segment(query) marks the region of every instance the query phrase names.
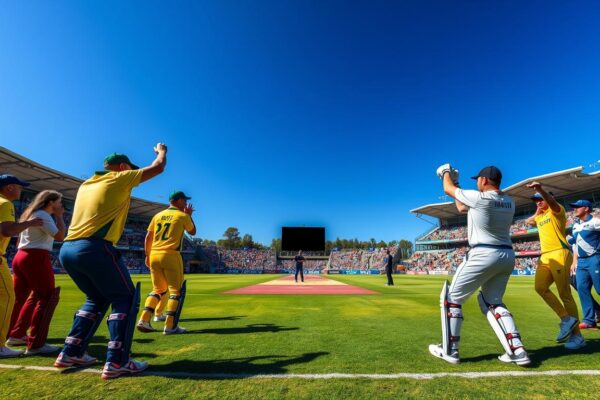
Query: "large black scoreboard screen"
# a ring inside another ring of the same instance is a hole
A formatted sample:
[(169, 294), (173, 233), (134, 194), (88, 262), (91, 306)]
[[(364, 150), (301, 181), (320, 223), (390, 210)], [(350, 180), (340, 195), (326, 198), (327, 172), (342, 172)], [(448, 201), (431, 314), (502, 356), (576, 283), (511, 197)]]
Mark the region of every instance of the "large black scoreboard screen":
[(321, 227), (282, 227), (282, 251), (296, 251), (300, 250), (307, 251), (325, 251), (325, 228)]

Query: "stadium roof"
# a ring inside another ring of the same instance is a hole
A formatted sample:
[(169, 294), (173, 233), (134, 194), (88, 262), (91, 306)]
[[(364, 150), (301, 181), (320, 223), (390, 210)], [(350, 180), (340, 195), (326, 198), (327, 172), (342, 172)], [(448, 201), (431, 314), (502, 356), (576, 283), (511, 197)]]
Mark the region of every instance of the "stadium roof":
[[(560, 197), (592, 190), (600, 189), (600, 170), (587, 174), (583, 172), (583, 166), (529, 178), (512, 185), (504, 189), (505, 192), (514, 198), (517, 207), (524, 205), (530, 202), (530, 197), (533, 193), (532, 189), (528, 188), (526, 185), (531, 182), (536, 181), (540, 182), (547, 190), (552, 192), (556, 197)], [(425, 205), (411, 210), (412, 213), (444, 219), (460, 216), (453, 202), (445, 202)]]
[[(65, 198), (74, 200), (77, 191), (83, 180), (42, 165), (0, 146), (0, 173), (7, 173), (12, 174), (31, 183), (30, 189), (37, 192), (42, 190), (49, 189), (57, 190), (63, 194)], [(134, 215), (151, 217), (158, 212), (164, 210), (168, 205), (155, 202), (148, 201), (136, 198), (132, 198), (129, 212)]]

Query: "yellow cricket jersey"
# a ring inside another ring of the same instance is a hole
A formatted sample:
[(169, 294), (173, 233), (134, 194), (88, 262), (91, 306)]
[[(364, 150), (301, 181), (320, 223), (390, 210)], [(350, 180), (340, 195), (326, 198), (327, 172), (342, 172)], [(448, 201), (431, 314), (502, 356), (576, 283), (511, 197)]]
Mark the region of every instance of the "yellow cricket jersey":
[(565, 210), (563, 206), (559, 205), (561, 210), (557, 213), (553, 212), (551, 208), (549, 208), (542, 214), (535, 217), (535, 221), (538, 227), (541, 249), (541, 253), (545, 253), (561, 249), (570, 250), (570, 246), (567, 244), (566, 235), (566, 227), (567, 219)]
[(108, 171), (97, 172), (80, 186), (76, 198), (73, 214), (66, 241), (88, 238), (99, 238), (112, 242), (114, 246), (119, 240), (124, 228), (130, 204), (132, 189), (140, 183), (143, 171), (138, 169), (118, 172)]
[[(15, 222), (15, 211), (13, 203), (9, 200), (4, 197), (5, 196), (0, 195), (0, 223), (5, 222)], [(0, 235), (0, 256), (4, 255), (9, 244), (11, 238)]]
[(153, 233), (153, 238), (151, 252), (158, 251), (180, 251), (182, 247), (184, 231), (191, 231), (194, 227), (194, 223), (189, 215), (174, 207), (169, 208), (156, 214), (153, 218), (148, 227), (148, 231)]

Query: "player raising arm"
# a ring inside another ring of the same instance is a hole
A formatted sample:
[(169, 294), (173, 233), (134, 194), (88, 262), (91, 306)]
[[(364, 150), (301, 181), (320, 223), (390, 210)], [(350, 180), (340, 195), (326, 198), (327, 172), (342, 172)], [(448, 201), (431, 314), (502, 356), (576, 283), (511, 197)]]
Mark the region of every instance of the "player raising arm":
[(438, 168), (437, 174), (443, 181), (444, 191), (455, 199), (458, 211), (468, 212), (468, 241), (471, 248), (462, 264), (458, 268), (450, 286), (445, 281), (440, 297), (442, 332), (442, 345), (429, 345), (429, 350), (432, 355), (454, 364), (459, 363), (459, 346), (461, 326), (463, 321), (462, 305), (477, 289), (481, 288), (478, 299), (481, 308), (506, 353), (498, 357), (500, 361), (524, 366), (531, 364), (512, 316), (503, 302), (503, 298), (509, 278), (514, 267), (515, 257), (510, 236), (510, 229), (515, 209), (514, 199), (500, 191), (502, 175), (499, 169), (493, 166), (485, 167), (474, 178), (477, 182), (477, 190), (463, 190), (458, 185), (458, 172), (447, 163)]
[(59, 255), (61, 263), (80, 290), (86, 295), (86, 301), (77, 312), (63, 349), (53, 365), (59, 368), (86, 366), (96, 362), (95, 358), (87, 355), (86, 350), (89, 343), (108, 309), (112, 304), (112, 312), (108, 317), (109, 340), (106, 361), (101, 377), (107, 379), (141, 371), (147, 368), (147, 363), (130, 359), (131, 343), (139, 306), (139, 285), (135, 287), (118, 251), (115, 247), (123, 232), (131, 199), (131, 191), (141, 183), (160, 174), (165, 169), (167, 147), (160, 142), (154, 149), (156, 157), (152, 164), (140, 170), (126, 155), (114, 153), (104, 159), (104, 171), (97, 172), (80, 186), (76, 197), (71, 225)]
[[(556, 342), (565, 342), (565, 348), (575, 350), (585, 346), (585, 341), (580, 332), (577, 306), (572, 295), (569, 276), (570, 268), (573, 262), (571, 247), (568, 243), (566, 236), (566, 227), (567, 219), (564, 207), (557, 202), (552, 194), (545, 191), (540, 183), (534, 181), (527, 185), (536, 192), (531, 198), (535, 203), (537, 208), (535, 214), (527, 220), (530, 225), (537, 226), (540, 240), (541, 253), (535, 276), (535, 290), (555, 313), (560, 319), (559, 331)], [(560, 299), (549, 289), (553, 282), (556, 286)]]
[(163, 335), (184, 333), (187, 331), (178, 325), (185, 296), (184, 274), (182, 257), (180, 252), (182, 248), (184, 232), (194, 235), (197, 231), (191, 216), (194, 211), (193, 206), (187, 202), (190, 198), (180, 191), (176, 191), (169, 196), (170, 207), (154, 216), (149, 225), (145, 241), (146, 265), (150, 268), (153, 290), (147, 297), (143, 313), (137, 325), (137, 329), (142, 332), (151, 332), (155, 330), (150, 323), (151, 318), (158, 304), (168, 289), (169, 297), (166, 307), (166, 318)]

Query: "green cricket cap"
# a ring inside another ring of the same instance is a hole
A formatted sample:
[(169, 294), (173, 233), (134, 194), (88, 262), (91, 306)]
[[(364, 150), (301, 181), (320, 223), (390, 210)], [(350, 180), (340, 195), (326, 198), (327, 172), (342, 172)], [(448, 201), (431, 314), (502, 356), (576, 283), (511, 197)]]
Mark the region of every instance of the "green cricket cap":
[(105, 166), (110, 165), (115, 165), (123, 163), (130, 164), (131, 168), (135, 170), (139, 169), (139, 166), (133, 164), (127, 156), (123, 154), (115, 153), (113, 153), (109, 155), (104, 159), (104, 164)]

